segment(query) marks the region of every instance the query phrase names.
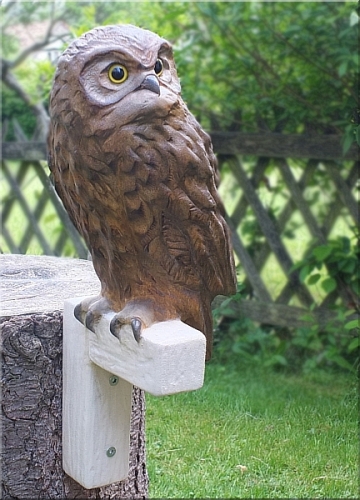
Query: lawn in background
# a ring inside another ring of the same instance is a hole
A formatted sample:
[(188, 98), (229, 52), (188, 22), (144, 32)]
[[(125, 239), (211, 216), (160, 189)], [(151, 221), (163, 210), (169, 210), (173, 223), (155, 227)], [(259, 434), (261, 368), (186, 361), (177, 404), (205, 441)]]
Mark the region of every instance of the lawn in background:
[(356, 381), (353, 375), (318, 372), (302, 376), (280, 373), (257, 367), (241, 367), (241, 360), (235, 358), (224, 365), (214, 361), (207, 364), (205, 386), (198, 391), (159, 398), (147, 395), (147, 463), (150, 479), (150, 498), (324, 498), (358, 498), (358, 471), (357, 400)]

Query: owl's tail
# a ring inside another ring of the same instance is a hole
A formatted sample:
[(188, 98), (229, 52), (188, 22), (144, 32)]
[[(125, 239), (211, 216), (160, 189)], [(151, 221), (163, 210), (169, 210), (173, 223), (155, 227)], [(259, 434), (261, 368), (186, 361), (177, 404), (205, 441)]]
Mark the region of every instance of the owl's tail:
[(205, 335), (206, 339), (206, 361), (210, 360), (212, 352), (213, 340), (213, 322), (211, 308), (211, 301), (208, 297), (199, 296), (193, 300), (192, 303), (191, 311), (187, 310), (186, 317), (181, 318), (185, 323), (194, 328), (200, 331)]
[(205, 335), (207, 341), (206, 346), (206, 361), (209, 361), (211, 357), (212, 353), (213, 343), (213, 321), (211, 309), (211, 307), (209, 304), (208, 309), (208, 310), (204, 316), (204, 328), (203, 332)]

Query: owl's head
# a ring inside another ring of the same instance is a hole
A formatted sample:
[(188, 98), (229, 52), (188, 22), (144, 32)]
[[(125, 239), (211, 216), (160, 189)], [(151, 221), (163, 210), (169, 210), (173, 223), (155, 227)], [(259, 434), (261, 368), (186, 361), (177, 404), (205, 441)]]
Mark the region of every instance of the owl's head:
[(93, 29), (71, 43), (59, 60), (51, 100), (56, 96), (56, 101), (65, 100), (74, 111), (82, 112), (85, 106), (100, 108), (110, 108), (104, 112), (111, 112), (118, 103), (122, 118), (129, 118), (140, 113), (150, 113), (166, 104), (173, 103), (178, 99), (181, 89), (174, 62), (171, 45), (164, 39), (152, 32), (130, 25), (112, 25)]

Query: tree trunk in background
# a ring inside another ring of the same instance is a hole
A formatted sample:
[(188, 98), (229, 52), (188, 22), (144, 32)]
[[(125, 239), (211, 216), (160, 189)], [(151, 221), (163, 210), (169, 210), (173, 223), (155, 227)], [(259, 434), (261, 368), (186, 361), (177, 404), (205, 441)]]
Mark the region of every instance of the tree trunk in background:
[(122, 482), (99, 488), (87, 490), (65, 474), (62, 468), (62, 305), (64, 298), (95, 295), (99, 290), (99, 284), (90, 262), (86, 261), (39, 256), (1, 255), (0, 259), (2, 288), (2, 308), (1, 317), (2, 349), (2, 499), (26, 499), (45, 498), (49, 499), (82, 498), (96, 499), (105, 498), (146, 498), (148, 493), (148, 480), (145, 458), (145, 405), (143, 392), (135, 387), (133, 391), (130, 448), (130, 468), (128, 478)]

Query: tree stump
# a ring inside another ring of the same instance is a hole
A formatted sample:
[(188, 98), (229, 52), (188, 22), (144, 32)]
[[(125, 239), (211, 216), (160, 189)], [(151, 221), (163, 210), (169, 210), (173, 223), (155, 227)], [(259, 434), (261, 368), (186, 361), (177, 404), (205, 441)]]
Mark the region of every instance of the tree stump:
[(96, 295), (101, 288), (90, 261), (42, 256), (0, 255), (2, 302), (0, 322), (2, 346), (2, 499), (33, 499), (37, 498), (58, 499), (147, 498), (148, 480), (145, 461), (145, 403), (143, 391), (133, 388), (133, 394), (130, 444), (130, 468), (127, 480), (104, 487), (86, 490), (63, 472), (62, 465), (62, 314), (64, 298)]

